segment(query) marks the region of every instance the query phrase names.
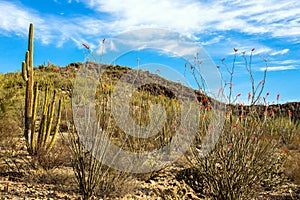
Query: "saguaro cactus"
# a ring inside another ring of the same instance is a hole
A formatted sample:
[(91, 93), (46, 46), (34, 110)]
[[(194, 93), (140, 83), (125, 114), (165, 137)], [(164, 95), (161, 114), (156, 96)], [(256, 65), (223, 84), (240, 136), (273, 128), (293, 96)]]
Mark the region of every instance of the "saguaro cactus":
[(32, 137), (31, 128), (32, 124), (33, 104), (33, 88), (34, 82), (33, 75), (34, 77), (33, 64), (33, 41), (34, 29), (33, 24), (30, 24), (29, 31), (28, 45), (28, 49), (26, 53), (25, 59), (26, 60), (22, 62), (22, 72), (23, 78), (26, 82), (26, 86), (25, 107), (25, 127), (24, 134), (29, 152), (33, 151), (32, 150), (30, 142), (31, 141), (30, 137)]
[[(26, 53), (25, 61), (22, 62), (22, 74), (23, 78), (26, 82), (25, 110), (25, 122), (24, 135), (26, 142), (28, 152), (32, 155), (36, 154), (41, 147), (49, 152), (53, 146), (57, 135), (60, 123), (61, 113), (61, 99), (59, 99), (58, 111), (56, 123), (54, 131), (50, 143), (49, 140), (51, 133), (55, 107), (56, 97), (57, 95), (55, 90), (53, 91), (47, 86), (45, 90), (45, 95), (43, 109), (43, 114), (40, 123), (37, 125), (36, 121), (37, 117), (37, 111), (39, 100), (39, 87), (38, 83), (34, 83), (33, 57), (34, 48), (34, 27), (32, 23), (30, 23), (29, 30), (28, 49)], [(51, 102), (51, 93), (53, 93)], [(36, 126), (38, 129), (40, 130), (36, 130)]]

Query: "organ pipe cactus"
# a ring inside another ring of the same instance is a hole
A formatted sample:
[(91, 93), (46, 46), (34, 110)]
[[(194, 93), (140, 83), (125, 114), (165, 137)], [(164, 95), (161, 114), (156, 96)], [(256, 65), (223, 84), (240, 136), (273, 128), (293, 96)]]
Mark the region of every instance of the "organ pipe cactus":
[(34, 46), (34, 27), (32, 23), (30, 23), (29, 30), (28, 49), (26, 53), (25, 61), (22, 62), (22, 74), (23, 78), (26, 82), (25, 110), (25, 122), (24, 135), (28, 151), (32, 155), (37, 154), (38, 150), (42, 148), (48, 152), (51, 150), (55, 142), (58, 133), (61, 117), (61, 99), (59, 99), (58, 104), (58, 112), (55, 127), (53, 131), (52, 138), (51, 136), (55, 107), (57, 96), (56, 90), (52, 90), (46, 85), (43, 106), (43, 110), (41, 118), (39, 123), (37, 123), (37, 112), (39, 101), (39, 84), (34, 82), (33, 58)]

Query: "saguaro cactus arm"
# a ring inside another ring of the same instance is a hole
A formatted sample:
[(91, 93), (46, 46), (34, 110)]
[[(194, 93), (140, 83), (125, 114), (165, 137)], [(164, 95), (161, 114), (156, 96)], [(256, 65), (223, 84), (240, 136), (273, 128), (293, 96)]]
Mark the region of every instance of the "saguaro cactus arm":
[(26, 70), (27, 66), (25, 61), (23, 61), (22, 64), (22, 76), (25, 81), (29, 80), (28, 79), (27, 72), (27, 68)]

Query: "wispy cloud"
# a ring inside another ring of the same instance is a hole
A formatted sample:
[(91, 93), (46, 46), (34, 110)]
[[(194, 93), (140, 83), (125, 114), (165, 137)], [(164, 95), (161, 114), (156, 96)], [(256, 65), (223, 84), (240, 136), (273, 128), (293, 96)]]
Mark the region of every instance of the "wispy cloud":
[[(68, 3), (72, 3), (73, 1), (72, 0), (68, 0)], [(79, 2), (79, 0), (75, 0), (75, 2)]]
[(205, 46), (206, 45), (210, 45), (218, 43), (225, 38), (223, 37), (225, 36), (219, 35), (217, 36), (212, 38), (207, 41), (201, 42), (201, 45)]
[(289, 49), (285, 49), (281, 50), (270, 53), (271, 56), (279, 55), (283, 55), (289, 52)]
[(6, 35), (7, 34), (12, 33), (16, 35), (26, 35), (28, 31), (28, 25), (30, 21), (35, 23), (38, 24), (42, 24), (43, 20), (39, 17), (36, 11), (30, 9), (25, 7), (20, 4), (14, 4), (10, 2), (0, 1), (0, 34)]
[[(293, 70), (297, 69), (296, 66), (290, 65), (286, 66), (276, 66), (266, 68), (268, 69), (268, 71), (282, 71), (289, 70)], [(265, 67), (262, 67), (258, 70), (263, 71), (266, 69)]]
[(294, 64), (300, 65), (300, 60), (288, 59), (289, 60), (276, 61), (272, 61), (273, 64), (282, 65), (288, 65), (292, 64), (296, 65)]
[[(141, 28), (151, 27), (154, 28), (164, 28), (194, 36), (204, 33), (205, 34), (212, 32), (223, 31), (235, 31), (246, 34), (266, 34), (273, 37), (287, 37), (292, 41), (299, 41), (292, 39), (300, 36), (300, 2), (297, 0), (288, 0), (281, 2), (275, 0), (247, 1), (232, 0), (214, 1), (207, 1), (185, 0), (181, 1), (165, 0), (129, 0), (125, 1), (113, 0), (75, 0), (82, 3), (99, 14), (92, 17), (84, 15), (80, 16), (64, 18), (64, 16), (45, 15), (26, 7), (19, 3), (4, 1), (0, 1), (0, 34), (7, 34), (26, 35), (29, 21), (36, 23), (36, 31), (40, 33), (38, 37), (44, 44), (55, 43), (60, 46), (70, 39), (78, 44), (85, 40), (93, 41), (100, 36), (108, 33), (113, 34), (117, 34), (121, 32)], [(222, 40), (224, 36), (221, 35), (204, 42), (204, 44), (212, 44)], [(72, 3), (74, 0), (68, 0), (67, 3)], [(287, 52), (283, 51), (277, 54), (283, 54)], [(277, 51), (272, 54), (276, 55)]]
[[(91, 39), (95, 42), (95, 37), (104, 33), (106, 28), (113, 25), (104, 22), (100, 20), (87, 17), (83, 16), (67, 19), (66, 19), (61, 16), (45, 15), (41, 15), (39, 12), (23, 6), (22, 4), (15, 4), (11, 2), (0, 2), (0, 34), (5, 35), (13, 35), (26, 36), (28, 33), (28, 27), (31, 22), (35, 24), (35, 38), (39, 40), (44, 44), (55, 44), (58, 46), (62, 46), (66, 41), (70, 40), (75, 42), (79, 46), (87, 40)], [(14, 13), (13, 15), (10, 13)]]
[(199, 33), (206, 31), (217, 31), (236, 30), (244, 33), (253, 34), (260, 34), (269, 33), (275, 37), (290, 36), (300, 36), (299, 20), (297, 20), (300, 16), (300, 3), (296, 0), (288, 0), (283, 2), (279, 2), (275, 0), (248, 1), (235, 1), (231, 0), (217, 1), (204, 1), (186, 0), (182, 1), (158, 0), (143, 0), (145, 1), (130, 0), (121, 2), (117, 0), (103, 1), (105, 0), (81, 0), (91, 8), (101, 12), (109, 13), (116, 19), (121, 20), (126, 27), (142, 25), (154, 25), (162, 27), (174, 29), (177, 31)]

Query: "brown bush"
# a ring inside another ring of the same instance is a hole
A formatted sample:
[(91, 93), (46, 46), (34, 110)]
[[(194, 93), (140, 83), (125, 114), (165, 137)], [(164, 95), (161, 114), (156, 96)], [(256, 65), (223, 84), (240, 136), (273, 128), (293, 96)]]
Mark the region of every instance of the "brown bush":
[(288, 156), (287, 161), (285, 165), (285, 169), (284, 172), (290, 180), (292, 180), (294, 183), (299, 185), (300, 183), (300, 152), (294, 151), (290, 151)]
[(71, 166), (71, 154), (70, 150), (64, 140), (57, 140), (54, 146), (49, 153), (46, 149), (40, 148), (37, 152), (37, 154), (32, 156), (32, 162), (31, 160), (32, 165), (36, 168), (40, 167), (45, 170), (49, 170), (61, 167), (62, 166)]
[(7, 117), (0, 119), (0, 140), (1, 148), (5, 149), (6, 150), (11, 151), (15, 150), (17, 145), (19, 136), (22, 134), (22, 131), (17, 122), (9, 118), (5, 118)]

